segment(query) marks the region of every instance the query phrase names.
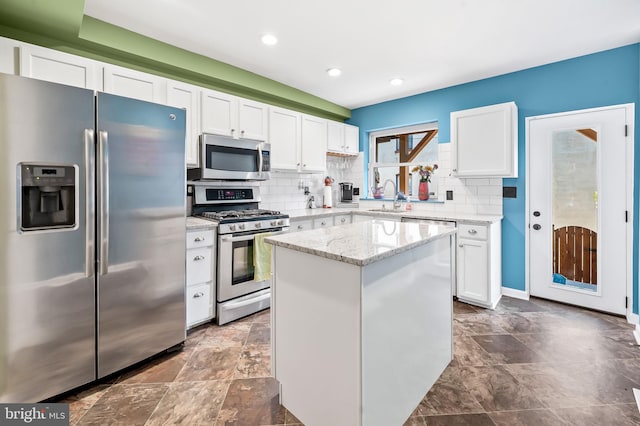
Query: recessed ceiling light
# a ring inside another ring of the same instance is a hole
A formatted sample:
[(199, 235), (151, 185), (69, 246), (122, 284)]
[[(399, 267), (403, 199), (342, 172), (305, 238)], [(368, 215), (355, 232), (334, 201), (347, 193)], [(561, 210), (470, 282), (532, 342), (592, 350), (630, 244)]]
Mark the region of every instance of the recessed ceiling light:
[(277, 44), (278, 40), (274, 35), (270, 34), (265, 34), (267, 35), (263, 35), (261, 39), (264, 44), (267, 45), (273, 45)]
[(396, 86), (403, 84), (404, 80), (401, 78), (394, 78), (390, 80), (390, 84)]
[(334, 77), (341, 75), (342, 71), (338, 68), (331, 68), (327, 70), (328, 75)]

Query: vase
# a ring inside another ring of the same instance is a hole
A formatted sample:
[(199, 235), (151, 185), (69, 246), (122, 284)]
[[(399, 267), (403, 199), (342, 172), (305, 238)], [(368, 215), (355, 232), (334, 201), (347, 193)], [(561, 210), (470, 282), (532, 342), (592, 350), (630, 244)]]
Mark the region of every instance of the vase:
[(429, 198), (429, 193), (428, 182), (426, 181), (420, 181), (419, 183), (419, 187), (418, 196), (419, 200), (428, 200)]

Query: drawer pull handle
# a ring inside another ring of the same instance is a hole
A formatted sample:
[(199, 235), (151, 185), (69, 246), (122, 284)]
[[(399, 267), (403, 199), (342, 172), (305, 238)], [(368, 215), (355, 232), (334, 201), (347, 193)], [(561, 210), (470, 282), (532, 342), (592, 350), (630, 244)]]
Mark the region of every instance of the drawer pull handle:
[(477, 230), (473, 229), (469, 229), (468, 232), (468, 233), (473, 235), (476, 234), (477, 234)]
[(201, 255), (198, 255), (193, 258), (194, 261), (200, 261), (205, 259), (205, 257)]
[(321, 223), (322, 226), (326, 225), (326, 223), (327, 222), (323, 221)]
[(303, 229), (303, 226), (302, 225), (298, 225), (297, 229)]
[(196, 237), (194, 240), (194, 242), (201, 242), (205, 240), (205, 238), (203, 237)]
[(194, 298), (199, 298), (204, 296), (204, 293), (202, 292), (198, 292), (194, 294), (193, 297)]

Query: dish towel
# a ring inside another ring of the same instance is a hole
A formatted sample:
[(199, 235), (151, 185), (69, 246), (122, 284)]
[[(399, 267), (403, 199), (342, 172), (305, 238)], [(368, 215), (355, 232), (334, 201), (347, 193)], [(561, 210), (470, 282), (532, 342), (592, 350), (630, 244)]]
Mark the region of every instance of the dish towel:
[(270, 280), (271, 272), (271, 259), (272, 249), (271, 244), (265, 243), (264, 239), (272, 235), (273, 234), (268, 232), (266, 233), (256, 234), (254, 237), (254, 251), (253, 255), (254, 277), (254, 281), (261, 281)]

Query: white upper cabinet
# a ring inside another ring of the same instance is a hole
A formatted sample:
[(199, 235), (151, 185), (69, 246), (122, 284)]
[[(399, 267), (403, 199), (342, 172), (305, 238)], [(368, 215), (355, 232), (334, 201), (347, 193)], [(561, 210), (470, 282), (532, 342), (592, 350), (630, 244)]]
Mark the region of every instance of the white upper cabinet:
[(20, 48), (20, 59), (19, 74), (28, 77), (72, 86), (97, 90), (102, 90), (102, 82), (99, 76), (99, 67), (98, 63), (92, 60), (77, 56), (53, 50), (30, 45), (22, 45)]
[(460, 177), (517, 177), (518, 144), (517, 105), (513, 102), (500, 104), (454, 112), (451, 113), (451, 167), (453, 175)]
[(299, 170), (301, 165), (300, 152), (301, 128), (301, 114), (290, 110), (274, 107), (269, 108), (269, 141), (271, 145), (271, 168), (283, 170)]
[(13, 40), (0, 37), (0, 73), (10, 74), (14, 75), (18, 75), (18, 56), (18, 43)]
[(241, 138), (267, 141), (267, 134), (268, 110), (267, 105), (220, 92), (209, 90), (202, 90), (201, 110), (202, 132), (230, 136), (237, 139)]
[(300, 171), (309, 172), (322, 172), (326, 170), (327, 133), (327, 120), (304, 114), (301, 117), (301, 164)]
[(328, 133), (327, 152), (334, 153), (352, 155), (357, 155), (359, 148), (358, 144), (359, 136), (359, 129), (358, 127), (334, 121), (328, 120)]
[(239, 137), (242, 138), (266, 141), (268, 138), (268, 105), (246, 99), (240, 98), (238, 100), (238, 121)]
[(131, 98), (158, 103), (166, 103), (166, 92), (165, 87), (166, 83), (166, 79), (150, 74), (112, 65), (105, 65), (103, 69), (104, 89), (105, 92)]
[(198, 147), (199, 131), (200, 127), (199, 122), (199, 103), (200, 89), (196, 86), (172, 80), (168, 80), (166, 97), (168, 105), (179, 108), (184, 108), (186, 111), (186, 136), (185, 140), (186, 158), (186, 162), (187, 166), (198, 167)]

